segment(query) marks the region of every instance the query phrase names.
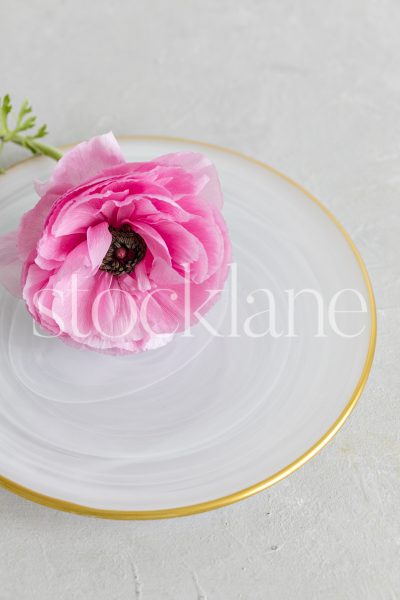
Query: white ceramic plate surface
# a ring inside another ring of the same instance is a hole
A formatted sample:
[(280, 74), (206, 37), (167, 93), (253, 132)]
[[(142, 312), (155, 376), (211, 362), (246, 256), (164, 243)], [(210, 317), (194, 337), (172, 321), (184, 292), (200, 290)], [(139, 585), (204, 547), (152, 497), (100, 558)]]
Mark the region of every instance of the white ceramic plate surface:
[[(0, 290), (0, 483), (27, 498), (61, 509), (113, 518), (157, 518), (194, 513), (224, 505), (262, 490), (299, 467), (330, 439), (351, 411), (364, 385), (372, 363), (376, 332), (374, 303), (368, 277), (353, 244), (331, 215), (296, 184), (261, 163), (224, 149), (189, 141), (160, 138), (133, 138), (120, 141), (127, 160), (146, 160), (175, 150), (204, 151), (217, 165), (225, 197), (224, 214), (231, 233), (238, 286), (236, 296), (233, 272), (223, 296), (205, 320), (222, 335), (215, 337), (203, 323), (192, 329), (193, 337), (178, 336), (163, 348), (133, 356), (114, 357), (70, 348), (59, 340), (33, 336), (32, 321), (22, 302)], [(15, 229), (21, 215), (37, 201), (31, 181), (46, 178), (54, 165), (49, 159), (39, 158), (19, 164), (0, 179), (0, 233)], [(295, 300), (294, 324), (295, 338), (290, 330), (290, 302), (288, 290), (307, 290)], [(336, 328), (330, 322), (329, 307), (338, 291)], [(324, 336), (320, 335), (317, 306), (322, 312)], [(277, 331), (264, 333), (274, 321)], [(237, 296), (237, 319), (234, 314)]]

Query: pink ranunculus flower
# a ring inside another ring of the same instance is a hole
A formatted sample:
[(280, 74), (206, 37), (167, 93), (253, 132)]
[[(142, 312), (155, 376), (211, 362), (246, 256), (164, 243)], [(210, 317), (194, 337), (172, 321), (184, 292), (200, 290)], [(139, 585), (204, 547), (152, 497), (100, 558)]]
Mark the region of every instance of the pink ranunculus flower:
[(0, 279), (10, 291), (23, 297), (31, 315), (46, 330), (72, 344), (110, 353), (132, 353), (163, 345), (176, 332), (183, 330), (211, 308), (226, 280), (230, 258), (230, 243), (226, 225), (221, 214), (223, 200), (216, 169), (208, 158), (200, 153), (180, 152), (166, 155), (147, 162), (126, 163), (114, 135), (110, 133), (79, 144), (62, 157), (48, 182), (36, 184), (40, 199), (35, 207), (23, 216), (18, 231), (0, 237)]

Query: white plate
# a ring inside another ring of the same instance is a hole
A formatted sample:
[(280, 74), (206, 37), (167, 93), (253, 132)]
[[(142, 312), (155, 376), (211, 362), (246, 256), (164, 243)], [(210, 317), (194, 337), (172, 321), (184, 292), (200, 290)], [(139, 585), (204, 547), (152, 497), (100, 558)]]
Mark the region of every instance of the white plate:
[[(193, 328), (193, 338), (179, 336), (163, 348), (135, 356), (112, 357), (70, 348), (57, 339), (43, 339), (33, 334), (32, 321), (22, 303), (0, 291), (0, 482), (20, 495), (59, 509), (112, 518), (157, 518), (194, 513), (221, 506), (258, 492), (292, 472), (312, 456), (334, 435), (354, 406), (365, 383), (372, 363), (376, 332), (373, 295), (365, 268), (351, 240), (325, 208), (293, 182), (261, 163), (225, 149), (183, 140), (160, 138), (134, 138), (121, 141), (127, 160), (145, 160), (171, 151), (190, 150), (205, 152), (217, 165), (225, 196), (224, 214), (230, 228), (238, 279), (236, 335), (232, 336), (233, 280), (207, 320), (222, 335), (216, 338), (202, 323)], [(1, 178), (0, 219), (2, 233), (15, 228), (21, 214), (36, 202), (31, 180), (46, 178), (54, 165), (46, 158), (37, 158), (18, 165)], [(289, 290), (313, 289), (296, 298), (294, 316), (295, 338), (290, 333)], [(276, 308), (276, 328), (284, 335), (260, 335), (273, 318), (273, 301)], [(317, 336), (317, 294), (323, 304), (323, 336)], [(336, 308), (347, 311), (336, 315), (336, 323), (328, 314), (335, 293), (340, 292)], [(270, 312), (249, 320), (256, 313), (268, 309), (268, 297)], [(245, 334), (246, 319), (253, 335)], [(268, 292), (252, 292), (264, 287)]]

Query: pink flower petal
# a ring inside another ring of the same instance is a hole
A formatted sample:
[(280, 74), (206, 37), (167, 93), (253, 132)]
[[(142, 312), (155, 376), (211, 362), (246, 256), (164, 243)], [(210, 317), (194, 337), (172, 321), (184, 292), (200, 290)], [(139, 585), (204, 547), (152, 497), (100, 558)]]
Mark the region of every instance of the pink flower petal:
[(97, 269), (101, 264), (104, 257), (109, 249), (112, 240), (112, 236), (109, 230), (109, 226), (107, 222), (104, 222), (88, 228), (87, 233), (87, 239), (89, 258), (94, 269)]
[(64, 155), (57, 164), (49, 180), (43, 183), (37, 182), (36, 189), (41, 198), (34, 208), (23, 215), (20, 226), (20, 233), (18, 237), (18, 244), (21, 260), (25, 260), (38, 242), (46, 220), (56, 200), (69, 190), (98, 175), (104, 170), (113, 165), (124, 163), (125, 161), (119, 146), (113, 134), (109, 133), (91, 139), (76, 146)]
[(157, 231), (154, 227), (142, 222), (138, 222), (134, 224), (134, 230), (142, 236), (146, 243), (148, 249), (154, 257), (158, 256), (164, 259), (167, 263), (171, 264), (171, 258), (168, 246), (163, 238)]
[(178, 166), (183, 168), (186, 172), (190, 173), (197, 183), (197, 195), (202, 198), (214, 204), (221, 209), (223, 205), (223, 197), (218, 175), (215, 166), (208, 157), (200, 153), (190, 152), (178, 152), (161, 156), (153, 161), (161, 165)]
[(79, 144), (69, 151), (65, 153), (56, 166), (48, 182), (37, 182), (36, 189), (39, 195), (43, 196), (50, 193), (56, 196), (60, 196), (70, 189), (75, 187), (97, 176), (103, 171), (111, 166), (126, 162), (125, 161), (119, 145), (112, 132), (97, 136), (89, 140)]

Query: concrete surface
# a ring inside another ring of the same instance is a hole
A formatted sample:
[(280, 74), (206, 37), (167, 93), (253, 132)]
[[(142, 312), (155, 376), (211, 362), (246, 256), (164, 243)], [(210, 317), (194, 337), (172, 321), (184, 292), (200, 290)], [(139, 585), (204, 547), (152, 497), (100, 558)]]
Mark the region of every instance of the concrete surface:
[[(72, 142), (112, 128), (116, 134), (160, 133), (191, 137), (230, 146), (260, 158), (292, 176), (332, 208), (356, 241), (373, 279), (379, 313), (379, 338), (374, 370), (358, 407), (334, 441), (317, 457), (285, 481), (251, 499), (216, 512), (165, 522), (104, 522), (51, 511), (0, 491), (0, 600), (8, 600), (359, 600), (400, 599), (399, 443), (400, 325), (399, 229), (400, 223), (400, 3), (395, 0), (339, 0), (330, 3), (317, 0), (242, 1), (186, 0), (108, 1), (0, 0), (0, 94), (8, 90), (17, 102), (28, 94), (39, 117), (48, 123), (54, 145)], [(21, 158), (21, 152), (7, 151), (8, 162)]]

